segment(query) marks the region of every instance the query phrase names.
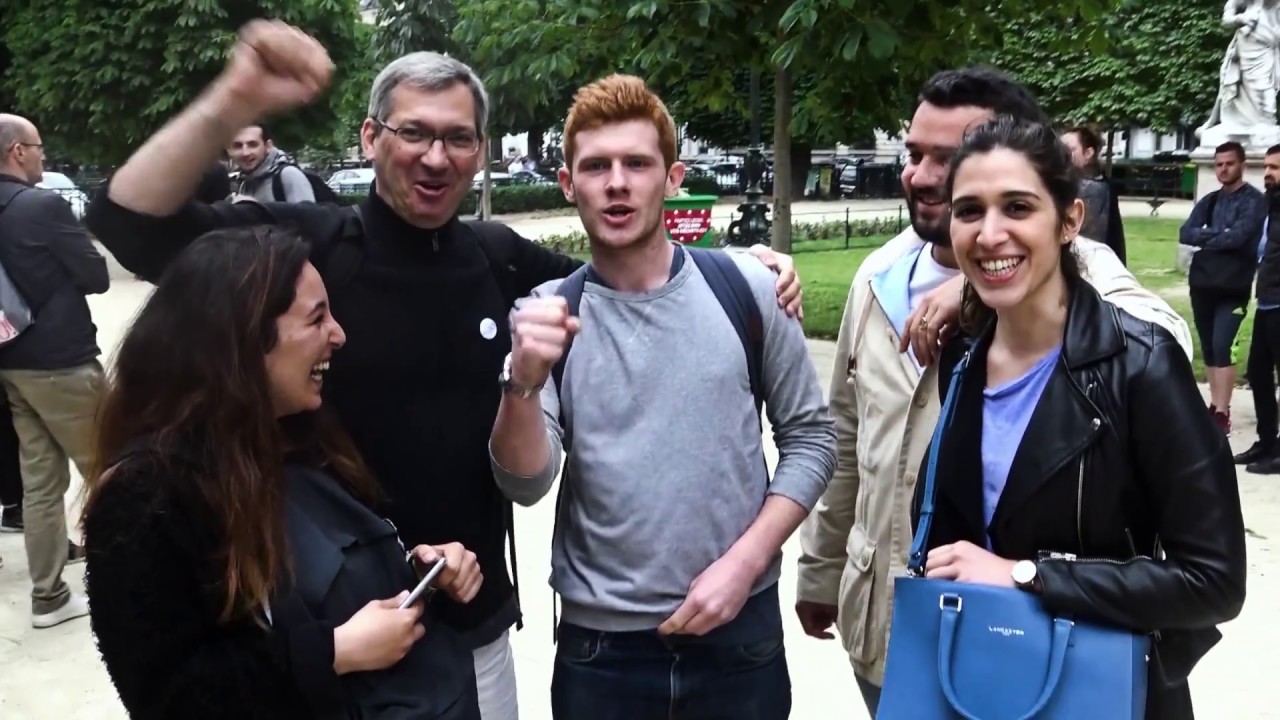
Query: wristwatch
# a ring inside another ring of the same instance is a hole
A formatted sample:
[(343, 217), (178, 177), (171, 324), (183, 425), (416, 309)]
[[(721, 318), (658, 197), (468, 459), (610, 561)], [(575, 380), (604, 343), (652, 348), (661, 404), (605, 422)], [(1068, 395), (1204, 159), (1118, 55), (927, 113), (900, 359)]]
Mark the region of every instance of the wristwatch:
[(1036, 562), (1029, 560), (1022, 560), (1015, 563), (1011, 572), (1012, 580), (1017, 588), (1034, 592), (1039, 592), (1040, 588)]
[(529, 388), (521, 386), (514, 382), (512, 375), (512, 356), (509, 352), (504, 361), (503, 368), (499, 376), (499, 384), (504, 393), (513, 395), (521, 399), (527, 399), (538, 393), (543, 387), (541, 384), (535, 387)]

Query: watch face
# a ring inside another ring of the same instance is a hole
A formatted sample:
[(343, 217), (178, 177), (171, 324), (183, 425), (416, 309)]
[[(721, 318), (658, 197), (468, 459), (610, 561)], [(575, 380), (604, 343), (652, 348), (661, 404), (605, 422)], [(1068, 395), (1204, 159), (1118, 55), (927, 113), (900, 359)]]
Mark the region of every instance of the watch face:
[(1017, 562), (1013, 568), (1012, 574), (1014, 582), (1021, 585), (1029, 583), (1034, 580), (1036, 573), (1036, 567), (1034, 563), (1026, 560)]

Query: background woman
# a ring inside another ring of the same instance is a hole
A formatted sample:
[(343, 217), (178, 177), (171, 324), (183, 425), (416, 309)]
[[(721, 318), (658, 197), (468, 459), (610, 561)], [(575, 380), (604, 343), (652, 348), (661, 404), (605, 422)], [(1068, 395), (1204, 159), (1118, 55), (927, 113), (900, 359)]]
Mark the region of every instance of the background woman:
[[(418, 580), (392, 525), (373, 512), (374, 484), (348, 438), (320, 408), (325, 369), (346, 338), (329, 312), (325, 287), (308, 258), (310, 247), (290, 231), (270, 227), (215, 231), (192, 246), (170, 266), (123, 341), (98, 427), (98, 465), (84, 511), (91, 621), (105, 665), (132, 718), (462, 718), (479, 720), (472, 653), (449, 628), (434, 621), (421, 602), (402, 611), (397, 605)], [(482, 582), (474, 556), (457, 544), (412, 551), (421, 565), (445, 555), (448, 566), (436, 581), (458, 602), (472, 599)]]
[[(926, 571), (928, 577), (1015, 587), (1038, 594), (1049, 612), (1095, 619), (1139, 632), (1162, 631), (1150, 668), (1147, 719), (1192, 718), (1187, 677), (1196, 661), (1221, 637), (1214, 626), (1237, 616), (1244, 602), (1246, 566), (1243, 520), (1228, 442), (1208, 418), (1187, 357), (1167, 331), (1106, 303), (1079, 274), (1072, 246), (1084, 213), (1068, 151), (1048, 127), (999, 118), (971, 132), (953, 161), (950, 180), (953, 249), (967, 281), (961, 326), (974, 338), (950, 425), (940, 440), (935, 514)], [(944, 393), (964, 343), (951, 343), (939, 374)]]

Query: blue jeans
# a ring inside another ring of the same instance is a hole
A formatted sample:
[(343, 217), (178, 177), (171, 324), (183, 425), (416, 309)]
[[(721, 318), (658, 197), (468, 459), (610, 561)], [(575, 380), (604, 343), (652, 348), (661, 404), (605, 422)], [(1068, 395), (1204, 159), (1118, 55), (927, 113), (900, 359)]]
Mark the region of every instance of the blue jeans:
[(735, 621), (703, 637), (658, 635), (655, 631), (599, 632), (562, 622), (558, 629), (558, 644), (552, 682), (552, 715), (555, 720), (787, 720), (791, 709), (791, 690), (781, 627), (766, 626), (767, 632), (740, 632), (743, 628), (729, 628), (743, 618), (747, 608)]

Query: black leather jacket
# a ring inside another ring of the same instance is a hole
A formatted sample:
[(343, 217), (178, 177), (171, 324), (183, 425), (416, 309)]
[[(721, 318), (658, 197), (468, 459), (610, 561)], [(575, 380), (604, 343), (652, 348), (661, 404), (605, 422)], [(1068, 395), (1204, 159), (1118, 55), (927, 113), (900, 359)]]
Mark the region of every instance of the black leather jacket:
[[(993, 551), (1002, 558), (1035, 560), (1047, 611), (1092, 618), (1139, 631), (1160, 631), (1150, 682), (1148, 718), (1191, 718), (1190, 696), (1185, 681), (1193, 665), (1221, 636), (1214, 626), (1237, 616), (1245, 598), (1246, 565), (1244, 528), (1234, 466), (1228, 442), (1210, 421), (1184, 351), (1166, 330), (1128, 315), (1103, 300), (1088, 283), (1078, 282), (1073, 289), (1061, 355), (1020, 443), (989, 530)], [(995, 323), (972, 343), (971, 358), (957, 397), (955, 417), (940, 446), (937, 499), (930, 548), (965, 540), (984, 547), (981, 440), (986, 358)], [(954, 368), (969, 344), (952, 342), (944, 356), (939, 377), (944, 397)], [(912, 518), (917, 520), (921, 499), (917, 493)]]

